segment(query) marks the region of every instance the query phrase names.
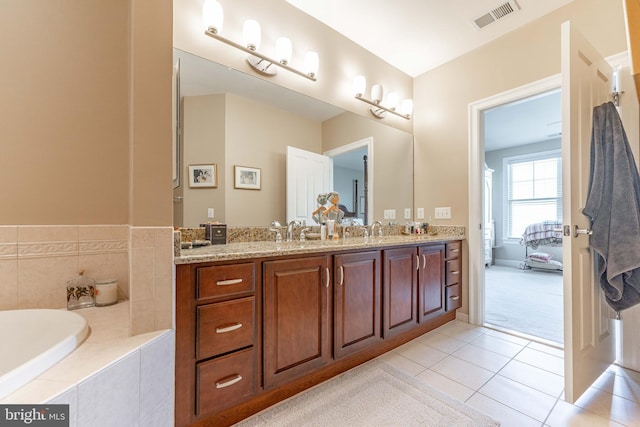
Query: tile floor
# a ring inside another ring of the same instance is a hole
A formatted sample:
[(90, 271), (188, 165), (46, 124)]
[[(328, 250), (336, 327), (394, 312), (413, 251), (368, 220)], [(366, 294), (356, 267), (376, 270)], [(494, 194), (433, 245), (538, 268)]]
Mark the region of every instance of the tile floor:
[(503, 427), (516, 426), (521, 427), (534, 426), (555, 427), (640, 426), (640, 373), (612, 365), (573, 406), (562, 400), (564, 385), (563, 373), (564, 355), (562, 350), (518, 337), (455, 320), (379, 357), (384, 361), (424, 381), (431, 386), (472, 406), (499, 421)]

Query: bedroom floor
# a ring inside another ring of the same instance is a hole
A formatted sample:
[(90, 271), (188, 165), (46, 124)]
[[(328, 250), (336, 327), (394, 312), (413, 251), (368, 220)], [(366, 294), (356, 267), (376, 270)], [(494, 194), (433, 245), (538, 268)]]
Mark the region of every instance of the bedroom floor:
[(485, 322), (489, 325), (537, 337), (563, 345), (563, 289), (562, 274), (557, 272), (549, 272), (534, 270), (522, 270), (517, 268), (501, 266), (492, 266), (485, 268)]

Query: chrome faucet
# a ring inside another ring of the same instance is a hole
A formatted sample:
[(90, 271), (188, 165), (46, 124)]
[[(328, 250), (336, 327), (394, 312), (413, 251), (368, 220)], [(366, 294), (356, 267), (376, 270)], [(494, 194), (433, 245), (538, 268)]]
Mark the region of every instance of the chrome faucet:
[(277, 221), (275, 220), (271, 222), (270, 226), (269, 231), (274, 232), (276, 233), (275, 238), (276, 243), (281, 243), (282, 241), (281, 228), (281, 224)]
[(286, 236), (286, 241), (289, 242), (293, 241), (293, 230), (295, 226), (301, 226), (300, 222), (296, 220), (291, 220), (293, 221), (290, 221), (287, 227)]
[(376, 225), (378, 226), (378, 237), (383, 237), (383, 226), (381, 221), (376, 221), (370, 226), (371, 233), (370, 233), (372, 237), (375, 237), (375, 233), (374, 232)]

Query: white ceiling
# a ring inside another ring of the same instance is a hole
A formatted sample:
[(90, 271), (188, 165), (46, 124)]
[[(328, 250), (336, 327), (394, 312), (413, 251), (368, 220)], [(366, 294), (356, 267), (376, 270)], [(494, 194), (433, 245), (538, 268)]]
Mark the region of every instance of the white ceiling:
[(414, 77), (475, 49), (547, 14), (574, 0), (512, 0), (520, 10), (509, 14), (478, 30), (473, 21), (507, 2), (508, 0), (374, 0), (286, 0), (292, 5), (332, 28), (397, 68)]

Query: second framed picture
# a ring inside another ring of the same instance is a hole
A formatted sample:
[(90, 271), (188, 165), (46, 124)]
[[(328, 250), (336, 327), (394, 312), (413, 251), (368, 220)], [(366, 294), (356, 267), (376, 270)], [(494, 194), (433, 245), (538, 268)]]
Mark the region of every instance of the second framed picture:
[(261, 190), (261, 169), (252, 167), (241, 166), (235, 165), (234, 170), (234, 188), (242, 189)]

